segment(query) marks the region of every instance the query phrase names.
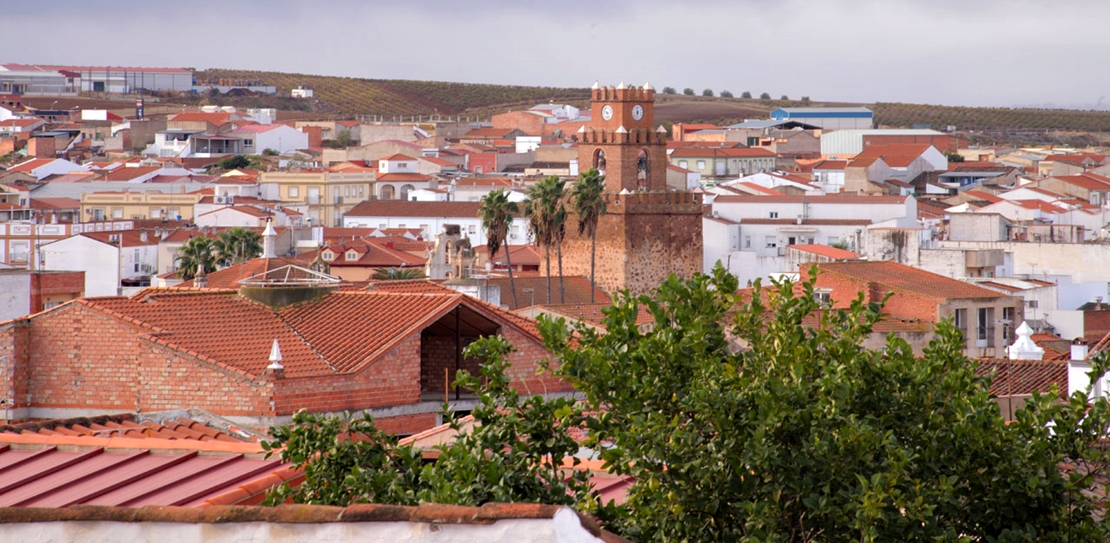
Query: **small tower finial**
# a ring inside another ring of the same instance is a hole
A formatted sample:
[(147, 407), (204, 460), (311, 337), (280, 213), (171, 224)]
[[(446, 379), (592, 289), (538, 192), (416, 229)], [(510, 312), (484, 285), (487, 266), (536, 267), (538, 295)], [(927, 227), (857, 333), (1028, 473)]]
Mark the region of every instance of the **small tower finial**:
[(266, 227), (262, 233), (263, 241), (263, 258), (276, 258), (276, 232), (272, 225), (272, 218), (267, 218)]

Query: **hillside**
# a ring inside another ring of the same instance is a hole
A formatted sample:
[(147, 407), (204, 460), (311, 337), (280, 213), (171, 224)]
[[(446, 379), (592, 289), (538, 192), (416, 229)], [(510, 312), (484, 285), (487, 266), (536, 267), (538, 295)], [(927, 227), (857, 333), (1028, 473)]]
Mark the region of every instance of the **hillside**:
[(198, 80), (226, 78), (262, 81), (277, 88), (279, 96), (289, 96), (290, 90), (302, 84), (314, 91), (315, 111), (351, 116), (378, 115), (387, 118), (402, 115), (455, 115), (495, 106), (499, 109), (514, 106), (522, 107), (549, 102), (583, 101), (589, 99), (589, 89), (515, 86), (424, 81), (370, 79), (240, 70), (215, 69), (195, 73)]

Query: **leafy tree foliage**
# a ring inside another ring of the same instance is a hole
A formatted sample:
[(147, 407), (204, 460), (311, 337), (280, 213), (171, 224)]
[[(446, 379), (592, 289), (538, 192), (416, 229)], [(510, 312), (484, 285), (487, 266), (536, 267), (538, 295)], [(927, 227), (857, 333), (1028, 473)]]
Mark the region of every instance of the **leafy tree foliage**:
[(513, 347), (502, 337), (480, 339), (467, 348), (467, 356), (486, 358), (479, 377), (460, 370), (456, 385), (476, 391), (481, 402), (472, 411), (474, 425), (465, 430), (456, 419), (450, 424), (458, 436), (454, 444), (438, 446), (439, 458), (434, 464), (422, 465), (420, 453), (409, 446), (399, 446), (395, 438), (377, 429), (369, 414), (357, 419), (325, 416), (301, 411), (293, 416), (293, 425), (271, 429), (274, 440), (262, 444), (266, 450), (305, 470), (305, 482), (296, 488), (285, 485), (272, 490), (265, 503), (275, 505), (290, 500), (299, 503), (343, 506), (355, 503), (380, 503), (410, 505), (425, 502), (475, 506), (490, 502), (521, 502), (575, 505), (589, 510), (597, 500), (588, 488), (585, 472), (579, 471), (567, 478), (561, 469), (562, 459), (577, 452), (579, 446), (567, 430), (582, 423), (582, 413), (571, 397), (547, 400), (539, 396), (521, 397), (510, 385), (506, 356)]
[(744, 91), (741, 96), (741, 98), (747, 99), (751, 99), (752, 97), (752, 95), (750, 91)]
[(234, 155), (236, 156), (226, 157), (217, 162), (217, 168), (227, 170), (246, 168), (251, 165), (251, 161), (246, 156), (240, 155)]
[(425, 277), (424, 270), (419, 268), (382, 268), (374, 270), (373, 276), (373, 280), (381, 281), (398, 280), (405, 280), (420, 279)]
[[(651, 296), (621, 296), (605, 314), (606, 333), (578, 325), (573, 343), (564, 321), (541, 322), (546, 346), (559, 356), (559, 371), (587, 396), (587, 409), (600, 412), (588, 420), (589, 440), (613, 472), (636, 477), (625, 506), (600, 509), (611, 528), (638, 540), (713, 541), (1106, 541), (1106, 526), (1092, 519), (1096, 499), (1085, 495), (1107, 462), (1105, 447), (1095, 446), (1110, 424), (1110, 406), (1103, 398), (1090, 405), (1081, 392), (1061, 404), (1051, 396), (1035, 396), (1008, 426), (971, 363), (962, 355), (963, 337), (948, 321), (938, 325), (938, 337), (919, 359), (905, 341), (891, 337), (882, 353), (860, 348), (880, 317), (881, 306), (856, 299), (847, 310), (824, 311), (817, 326), (803, 320), (819, 311), (812, 280), (800, 286), (777, 282), (774, 289), (756, 289), (729, 325), (724, 324), (737, 307), (737, 280), (718, 266), (711, 275), (682, 281), (672, 276)], [(655, 329), (643, 333), (636, 324), (640, 306), (653, 316)], [(750, 348), (739, 353), (730, 348), (730, 333)], [(1065, 475), (1059, 469), (1064, 461), (1080, 466)]]
[(665, 86), (662, 91), (664, 95), (665, 94), (671, 95), (676, 94), (676, 91), (674, 87), (669, 86)]
[(712, 89), (707, 88), (702, 91), (702, 96), (706, 97), (710, 97), (714, 96), (714, 93)]
[(271, 148), (267, 148), (263, 150), (262, 155), (265, 156), (277, 156), (281, 154), (276, 150)]
[(336, 136), (335, 141), (338, 146), (342, 148), (348, 147), (353, 143), (353, 139), (350, 130), (340, 130)]
[(241, 263), (256, 258), (262, 254), (261, 235), (257, 232), (241, 227), (235, 227), (222, 231), (213, 243), (213, 248), (217, 256), (217, 264), (225, 267)]
[(199, 236), (188, 239), (177, 251), (178, 269), (178, 274), (181, 279), (188, 280), (194, 278), (202, 266), (206, 273), (215, 271), (218, 260), (218, 250), (213, 240), (203, 236)]
[(945, 153), (946, 158), (949, 162), (960, 163), (965, 162), (965, 157), (957, 153)]
[(722, 90), (719, 95), (720, 97), (725, 98), (732, 98), (734, 97), (732, 93), (728, 90)]
[(690, 96), (696, 95), (693, 89), (691, 88), (685, 88), (683, 91), (683, 95)]
[(782, 95), (780, 98), (780, 100), (784, 101), (788, 101), (789, 99), (790, 98), (786, 95)]
[(765, 100), (769, 100), (771, 99), (771, 95), (768, 93), (765, 92), (760, 94), (760, 99)]

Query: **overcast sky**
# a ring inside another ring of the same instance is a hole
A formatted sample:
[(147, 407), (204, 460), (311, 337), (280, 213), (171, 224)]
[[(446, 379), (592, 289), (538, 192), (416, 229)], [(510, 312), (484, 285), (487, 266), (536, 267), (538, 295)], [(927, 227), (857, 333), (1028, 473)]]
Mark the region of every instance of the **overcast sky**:
[(364, 0), (192, 0), (185, 2), (153, 0), (54, 0), (50, 2), (12, 2), (0, 18), (0, 62), (256, 69), (344, 76), (585, 87), (600, 79), (603, 84), (630, 83), (733, 91), (844, 101), (895, 101), (959, 105), (1056, 105), (1074, 107), (1110, 106), (1110, 72), (1103, 61), (1110, 42), (1110, 1), (1084, 0), (1050, 3), (1032, 0), (561, 0), (554, 1)]

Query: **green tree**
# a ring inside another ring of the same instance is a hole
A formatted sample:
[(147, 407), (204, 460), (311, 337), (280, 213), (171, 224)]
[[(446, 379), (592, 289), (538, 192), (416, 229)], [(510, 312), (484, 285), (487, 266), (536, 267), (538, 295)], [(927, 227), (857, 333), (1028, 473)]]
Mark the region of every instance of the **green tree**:
[(502, 336), (479, 339), (467, 348), (466, 356), (486, 359), (479, 376), (461, 370), (454, 385), (474, 390), (480, 401), (472, 411), (473, 424), (464, 430), (457, 419), (450, 419), (457, 436), (453, 444), (438, 446), (437, 462), (422, 466), (421, 454), (410, 446), (399, 446), (396, 439), (378, 429), (368, 414), (360, 418), (338, 417), (296, 412), (291, 425), (270, 429), (274, 439), (263, 443), (263, 448), (304, 470), (305, 482), (293, 489), (288, 483), (271, 490), (265, 503), (272, 506), (291, 500), (297, 503), (344, 506), (354, 503), (375, 503), (414, 505), (423, 502), (476, 506), (491, 502), (517, 502), (574, 505), (589, 511), (596, 502), (596, 495), (589, 490), (586, 473), (578, 469), (569, 479), (561, 469), (564, 458), (572, 457), (580, 447), (568, 431), (581, 425), (583, 417), (573, 398), (521, 397), (510, 384), (506, 356), (513, 348)]
[(752, 95), (750, 91), (744, 91), (741, 96), (741, 98), (747, 99), (751, 99), (752, 97)]
[(250, 166), (251, 162), (246, 156), (240, 155), (234, 155), (236, 156), (226, 157), (217, 161), (217, 168), (227, 170), (246, 168)]
[(784, 101), (788, 101), (789, 99), (790, 98), (786, 95), (782, 95), (780, 98), (780, 100)]
[(711, 89), (707, 88), (702, 91), (702, 96), (706, 97), (710, 97), (714, 96), (714, 91)]
[(690, 96), (696, 95), (693, 89), (691, 88), (685, 88), (683, 91), (683, 95)]
[(561, 243), (565, 230), (566, 209), (565, 204), (566, 182), (555, 176), (549, 176), (532, 185), (528, 190), (529, 199), (523, 207), (528, 220), (534, 241), (544, 249), (547, 281), (547, 303), (552, 303), (551, 268), (551, 247), (557, 247), (560, 261), (560, 286), (562, 290), (561, 261)]
[(802, 102), (807, 104), (810, 103), (811, 100), (809, 96), (802, 96), (801, 99)]
[(420, 279), (425, 278), (424, 270), (420, 268), (380, 268), (374, 270), (372, 278), (377, 281), (404, 280)]
[[(604, 178), (597, 169), (592, 168), (580, 174), (571, 189), (570, 198), (574, 212), (578, 216), (577, 228), (578, 234), (590, 236), (591, 243), (590, 279), (591, 285), (596, 285), (596, 241), (598, 224), (601, 218), (607, 211), (607, 205), (604, 196), (605, 183)], [(594, 289), (591, 287), (591, 303), (594, 303)]]
[(732, 98), (734, 97), (730, 90), (722, 90), (719, 95), (720, 97), (725, 98)]
[(337, 135), (335, 139), (337, 146), (344, 148), (348, 147), (352, 144), (353, 140), (351, 134), (349, 130), (341, 130)]
[(183, 280), (189, 280), (194, 278), (202, 266), (206, 273), (215, 271), (218, 259), (216, 246), (212, 239), (203, 236), (199, 236), (188, 239), (177, 251), (178, 276)]
[(676, 91), (674, 87), (667, 86), (663, 88), (663, 94), (666, 94), (671, 95), (676, 94)]
[(263, 250), (260, 233), (241, 227), (235, 227), (222, 231), (213, 243), (217, 264), (225, 267), (245, 262), (261, 255)]
[(965, 157), (957, 153), (945, 153), (946, 158), (950, 162), (956, 163), (960, 163), (965, 162)]
[(265, 156), (277, 156), (281, 154), (277, 151), (271, 148), (267, 148), (263, 150), (262, 155)]
[(765, 93), (761, 93), (760, 98), (762, 100), (769, 100), (771, 99), (771, 95), (769, 93), (763, 92)]
[(481, 198), (478, 215), (486, 232), (488, 252), (488, 258), (492, 264), (499, 249), (504, 248), (514, 307), (518, 307), (515, 285), (515, 280), (511, 260), (508, 236), (514, 216), (520, 212), (516, 203), (509, 200), (508, 193), (502, 189), (499, 189), (488, 193)]
[[(881, 305), (856, 298), (849, 309), (819, 312), (812, 279), (800, 285), (776, 283), (773, 289), (756, 288), (738, 309), (737, 280), (718, 265), (712, 274), (682, 281), (672, 276), (650, 296), (619, 295), (603, 321), (607, 333), (581, 325), (569, 332), (564, 321), (541, 320), (544, 343), (559, 359), (559, 372), (587, 397), (589, 445), (598, 449), (609, 470), (636, 478), (625, 505), (598, 511), (612, 529), (638, 540), (721, 541), (1106, 541), (1107, 525), (1093, 520), (1098, 498), (1088, 494), (1110, 460), (1100, 443), (1110, 425), (1110, 405), (1102, 398), (1091, 404), (1082, 392), (1061, 403), (1052, 395), (1034, 396), (1011, 424), (1004, 422), (983, 378), (976, 377), (974, 364), (963, 356), (964, 339), (949, 321), (937, 325), (937, 337), (919, 358), (905, 341), (890, 336), (882, 352), (860, 347), (881, 317)], [(641, 308), (653, 316), (654, 330), (642, 332), (636, 320)], [(730, 334), (749, 348), (738, 353), (731, 348)], [(1066, 461), (1077, 467), (1064, 475), (1059, 468)], [(1094, 374), (1104, 371), (1103, 359)]]

